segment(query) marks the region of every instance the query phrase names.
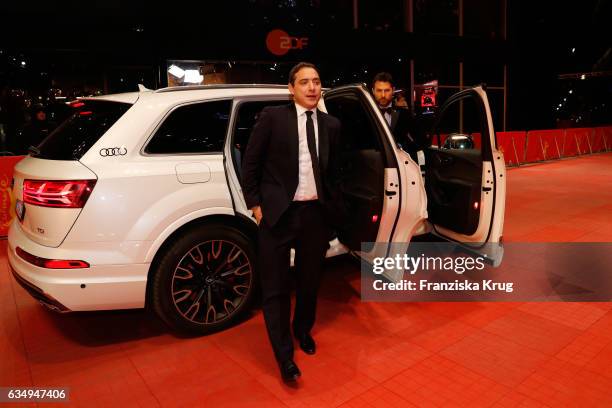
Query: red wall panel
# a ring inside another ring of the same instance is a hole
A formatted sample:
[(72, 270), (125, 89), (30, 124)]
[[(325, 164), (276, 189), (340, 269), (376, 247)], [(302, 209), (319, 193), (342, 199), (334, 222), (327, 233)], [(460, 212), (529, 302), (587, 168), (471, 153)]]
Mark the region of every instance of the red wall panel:
[(527, 134), (534, 136), (534, 140), (537, 137), (539, 140), (540, 147), (542, 151), (542, 156), (544, 160), (559, 159), (561, 158), (561, 150), (563, 143), (563, 130), (553, 129), (555, 130), (543, 130), (531, 131)]
[(595, 153), (599, 152), (604, 150), (603, 135), (604, 137), (604, 129), (602, 128), (593, 128), (593, 129), (590, 135), (590, 144), (592, 152)]
[(591, 128), (572, 128), (570, 129), (566, 129), (565, 136), (565, 144), (570, 143), (570, 147), (576, 146), (576, 154), (587, 154), (591, 153), (589, 148), (589, 144), (588, 139), (591, 132)]
[(503, 152), (506, 165), (515, 166), (523, 162), (526, 136), (526, 132), (522, 131), (514, 131), (510, 132), (496, 132), (498, 149)]
[(0, 236), (7, 236), (9, 226), (14, 214), (14, 207), (15, 199), (12, 195), (11, 186), (11, 182), (13, 175), (13, 169), (16, 163), (20, 161), (24, 156), (7, 156), (3, 157), (0, 157)]
[(561, 150), (562, 152), (562, 157), (570, 157), (578, 155), (578, 149), (577, 140), (574, 136), (574, 133), (569, 129), (563, 129), (564, 134), (563, 141)]
[(525, 154), (525, 162), (528, 163), (536, 162), (545, 160), (541, 138), (541, 134), (540, 131), (528, 131), (527, 134), (527, 140)]
[(603, 130), (603, 138), (605, 149), (605, 150), (610, 151), (612, 151), (612, 127), (604, 127)]

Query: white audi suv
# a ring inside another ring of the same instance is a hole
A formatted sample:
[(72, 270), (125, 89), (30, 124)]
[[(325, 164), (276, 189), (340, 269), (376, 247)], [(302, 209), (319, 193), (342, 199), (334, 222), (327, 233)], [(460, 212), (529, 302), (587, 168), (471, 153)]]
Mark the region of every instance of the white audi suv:
[[(151, 307), (172, 328), (204, 333), (228, 326), (251, 305), (257, 285), (256, 248), (257, 227), (241, 193), (241, 160), (258, 113), (267, 105), (291, 103), (287, 86), (263, 85), (213, 85), (169, 88), (80, 99), (72, 103), (73, 115), (15, 166), (13, 191), (16, 216), (9, 230), (8, 257), (15, 279), (44, 305), (59, 312)], [(414, 235), (429, 233), (479, 249), (483, 243), (497, 243), (501, 241), (505, 200), (504, 160), (496, 145), (492, 118), (485, 90), (477, 86), (454, 95), (439, 109), (426, 146), (409, 137), (399, 144), (364, 85), (349, 85), (325, 91), (319, 107), (340, 119), (342, 126), (342, 192), (353, 221), (331, 236), (328, 257), (350, 252), (370, 261), (376, 255), (392, 256), (392, 251), (405, 250)], [(451, 134), (468, 135), (475, 143), (467, 149), (446, 148), (442, 139)], [(387, 279), (400, 280), (402, 271), (386, 271)], [(361, 248), (363, 242), (383, 243), (370, 251)]]

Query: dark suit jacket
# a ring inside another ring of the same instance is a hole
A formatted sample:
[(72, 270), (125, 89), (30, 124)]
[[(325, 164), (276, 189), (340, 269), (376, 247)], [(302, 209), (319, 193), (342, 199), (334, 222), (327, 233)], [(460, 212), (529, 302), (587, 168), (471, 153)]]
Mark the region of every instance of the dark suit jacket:
[(390, 128), (392, 132), (394, 132), (396, 127), (397, 127), (397, 124), (400, 117), (400, 111), (399, 113), (396, 109), (392, 109), (394, 110), (391, 110), (391, 119)]
[[(298, 184), (298, 146), (299, 138), (295, 103), (287, 105), (266, 107), (262, 111), (252, 131), (243, 160), (242, 169), (242, 177), (243, 191), (247, 207), (261, 206), (263, 215), (262, 222), (271, 227), (275, 225), (293, 200)], [(327, 222), (333, 226), (339, 225), (345, 214), (339, 186), (340, 180), (340, 169), (339, 169), (341, 126), (338, 119), (318, 110), (317, 115), (319, 149), (318, 154), (323, 193), (319, 195), (319, 200), (324, 206)]]
[(424, 149), (430, 145), (424, 136), (424, 131), (419, 123), (413, 116), (411, 110), (404, 108), (394, 108), (391, 112), (391, 121), (390, 128), (394, 137), (396, 142), (407, 152), (409, 153)]

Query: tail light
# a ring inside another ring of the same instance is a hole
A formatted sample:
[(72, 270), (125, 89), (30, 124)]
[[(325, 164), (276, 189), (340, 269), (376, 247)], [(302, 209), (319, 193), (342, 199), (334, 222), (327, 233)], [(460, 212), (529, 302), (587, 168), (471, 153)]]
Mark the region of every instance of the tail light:
[(23, 201), (29, 204), (46, 207), (73, 208), (82, 208), (85, 204), (91, 193), (96, 183), (96, 180), (77, 180), (57, 181), (35, 180), (24, 180), (23, 189)]
[(63, 260), (49, 259), (38, 257), (29, 253), (25, 251), (19, 247), (17, 247), (16, 250), (17, 255), (26, 261), (36, 266), (44, 268), (55, 269), (74, 269), (89, 268), (89, 263), (81, 260)]

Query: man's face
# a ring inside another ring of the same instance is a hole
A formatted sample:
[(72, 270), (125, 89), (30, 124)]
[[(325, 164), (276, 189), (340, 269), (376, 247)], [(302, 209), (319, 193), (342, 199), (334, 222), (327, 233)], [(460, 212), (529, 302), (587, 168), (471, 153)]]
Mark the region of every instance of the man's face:
[(381, 107), (385, 107), (389, 105), (392, 101), (394, 89), (390, 82), (376, 81), (373, 87), (373, 93), (378, 105)]
[(321, 83), (318, 72), (314, 69), (309, 67), (305, 67), (296, 72), (294, 84), (289, 84), (289, 90), (294, 97), (295, 102), (306, 109), (312, 109), (316, 107), (321, 96)]

